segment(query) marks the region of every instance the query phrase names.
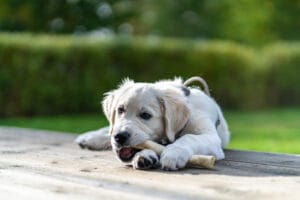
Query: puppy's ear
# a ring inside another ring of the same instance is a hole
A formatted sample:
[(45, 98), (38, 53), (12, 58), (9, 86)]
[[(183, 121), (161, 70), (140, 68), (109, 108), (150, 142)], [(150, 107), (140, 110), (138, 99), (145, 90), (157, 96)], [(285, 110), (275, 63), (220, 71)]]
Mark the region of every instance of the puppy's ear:
[(162, 110), (165, 129), (165, 134), (172, 143), (175, 139), (176, 133), (177, 133), (183, 129), (187, 122), (189, 117), (189, 109), (188, 109), (186, 101), (182, 94), (175, 90), (167, 90), (169, 91), (165, 91), (159, 96), (159, 101), (161, 105), (161, 110)]
[(113, 130), (115, 119), (115, 112), (119, 96), (122, 96), (122, 94), (125, 91), (134, 84), (134, 81), (129, 79), (130, 78), (125, 78), (119, 86), (119, 88), (115, 90), (105, 93), (104, 101), (103, 99), (102, 104), (103, 111), (106, 117), (110, 124), (110, 126), (109, 133), (111, 134)]
[(113, 91), (112, 92), (108, 92), (103, 95), (105, 95), (103, 100), (102, 103), (102, 108), (105, 115), (108, 121), (109, 120), (110, 120), (112, 113), (113, 115), (112, 110), (113, 112), (112, 106), (114, 98), (115, 95)]
[(103, 111), (106, 117), (109, 122), (110, 126), (109, 132), (111, 135), (114, 124), (115, 118), (115, 94), (116, 96), (115, 91), (113, 91), (105, 94), (104, 100), (102, 101), (102, 105)]

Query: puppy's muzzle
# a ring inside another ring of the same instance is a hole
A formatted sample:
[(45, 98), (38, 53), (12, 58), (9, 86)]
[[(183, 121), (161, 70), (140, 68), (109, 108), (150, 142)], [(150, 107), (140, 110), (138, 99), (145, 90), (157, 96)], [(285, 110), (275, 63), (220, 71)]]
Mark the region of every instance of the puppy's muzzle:
[(121, 160), (124, 162), (130, 162), (136, 153), (141, 150), (131, 147), (127, 146), (128, 142), (129, 139), (131, 135), (130, 133), (126, 131), (123, 131), (118, 133), (114, 136), (114, 140), (117, 145), (119, 148), (116, 149), (116, 152), (120, 160)]
[(115, 142), (119, 145), (121, 146), (125, 144), (130, 137), (130, 133), (126, 131), (121, 132), (117, 133), (114, 137)]

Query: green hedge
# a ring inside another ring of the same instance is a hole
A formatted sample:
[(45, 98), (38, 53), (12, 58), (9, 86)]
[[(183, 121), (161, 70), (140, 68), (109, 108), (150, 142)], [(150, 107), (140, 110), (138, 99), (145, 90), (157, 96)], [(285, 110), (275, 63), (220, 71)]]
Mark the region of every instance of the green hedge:
[[(214, 97), (222, 106), (230, 108), (256, 108), (264, 106), (271, 102), (274, 105), (299, 102), (300, 96), (295, 84), (297, 79), (296, 75), (293, 70), (299, 70), (297, 63), (300, 63), (298, 45), (290, 52), (288, 46), (283, 50), (282, 45), (266, 48), (262, 51), (256, 50), (230, 42), (218, 41), (203, 41), (148, 38), (111, 38), (99, 39), (93, 37), (55, 36), (22, 34), (9, 34), (1, 33), (0, 38), (0, 116), (48, 114), (90, 112), (99, 112), (102, 93), (114, 88), (125, 77), (129, 77), (139, 81), (151, 81), (179, 76), (186, 78), (197, 75), (204, 77), (209, 84)], [(291, 89), (294, 95), (292, 99), (285, 101), (278, 97), (284, 94), (290, 95)], [(287, 51), (285, 59), (280, 59), (281, 53)], [(288, 65), (283, 70), (282, 64)], [(284, 78), (287, 74), (292, 78)], [(285, 69), (292, 69), (288, 73)], [(271, 83), (272, 89), (268, 88)], [(275, 75), (270, 76), (271, 72)]]
[(267, 83), (266, 83), (268, 90), (266, 91), (269, 104), (273, 106), (280, 105), (300, 105), (300, 46), (300, 42), (289, 43), (285, 43), (281, 42), (281, 43), (272, 44), (264, 49), (265, 61), (265, 65), (268, 70), (266, 77)]

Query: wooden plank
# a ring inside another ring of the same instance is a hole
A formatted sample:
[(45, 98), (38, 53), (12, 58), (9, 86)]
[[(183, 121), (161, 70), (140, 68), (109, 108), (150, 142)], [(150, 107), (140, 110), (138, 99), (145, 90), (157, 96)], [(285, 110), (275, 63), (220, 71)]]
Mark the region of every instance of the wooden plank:
[(32, 130), (28, 129), (0, 128), (0, 195), (1, 199), (100, 199), (141, 199), (197, 199), (201, 198), (208, 199), (281, 199), (285, 197), (292, 199), (300, 199), (300, 179), (299, 156), (242, 151), (226, 150), (226, 160), (218, 161), (214, 170), (192, 169), (187, 169), (175, 172), (166, 172), (159, 170), (148, 171), (134, 170), (130, 167), (125, 166), (117, 160), (111, 151), (94, 151), (82, 150), (73, 143), (75, 135)]
[(284, 176), (300, 176), (300, 155), (278, 154), (246, 151), (227, 150), (225, 151), (226, 159), (218, 162), (217, 169), (221, 167), (220, 173), (230, 175), (255, 176), (270, 176), (274, 175), (279, 176), (279, 175)]
[(264, 164), (269, 165), (286, 167), (291, 168), (300, 168), (300, 157), (299, 155), (281, 154), (268, 153), (262, 152), (244, 151), (230, 150), (226, 150), (226, 160), (231, 161), (247, 162), (255, 164)]

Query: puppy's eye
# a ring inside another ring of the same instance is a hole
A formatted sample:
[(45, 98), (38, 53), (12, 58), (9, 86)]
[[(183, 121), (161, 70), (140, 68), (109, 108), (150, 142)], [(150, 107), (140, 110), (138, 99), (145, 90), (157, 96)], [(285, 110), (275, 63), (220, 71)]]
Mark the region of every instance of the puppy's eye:
[(146, 112), (144, 112), (139, 115), (142, 119), (147, 120), (149, 120), (152, 116), (152, 115)]
[(118, 114), (123, 114), (125, 112), (125, 108), (122, 106), (118, 108)]

